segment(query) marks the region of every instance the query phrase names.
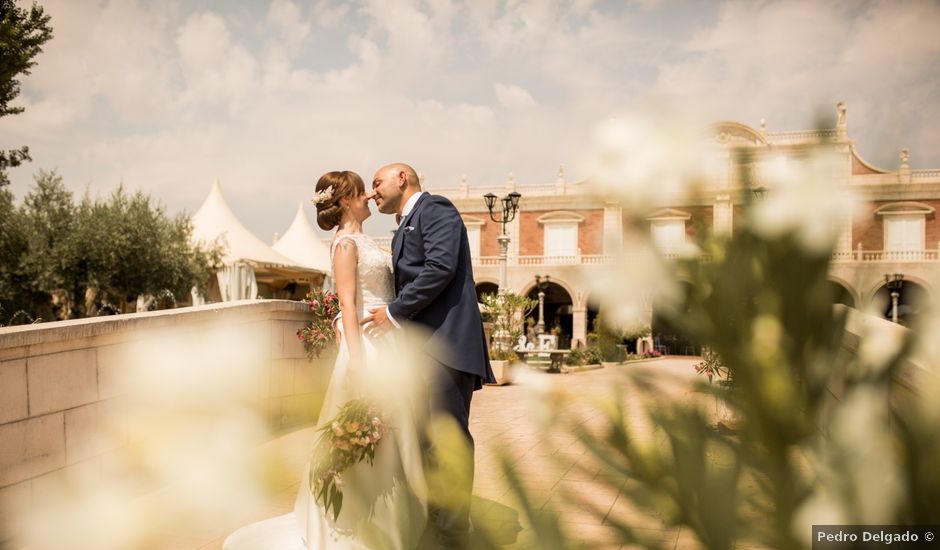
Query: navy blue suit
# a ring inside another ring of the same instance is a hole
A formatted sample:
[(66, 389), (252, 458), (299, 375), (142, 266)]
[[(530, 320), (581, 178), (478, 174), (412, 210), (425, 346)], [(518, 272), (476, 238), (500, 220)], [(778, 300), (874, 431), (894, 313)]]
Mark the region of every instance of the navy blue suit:
[[(401, 222), (392, 242), (392, 255), (397, 298), (388, 307), (390, 315), (398, 322), (408, 321), (424, 327), (431, 333), (424, 350), (438, 364), (430, 386), (431, 408), (436, 413), (451, 416), (461, 428), (472, 450), (473, 440), (469, 430), (469, 412), (473, 391), (482, 387), (483, 382), (495, 382), (489, 359), (473, 278), (471, 258), (466, 229), (457, 210), (449, 200), (440, 196), (424, 194), (418, 198), (413, 209)], [(467, 544), (473, 471), (470, 471), (471, 486), (449, 488), (453, 493), (448, 501), (459, 503), (447, 509), (431, 509), (432, 525), (437, 531), (437, 539), (441, 548), (464, 548)]]
[(455, 206), (445, 197), (426, 194), (420, 196), (411, 212), (403, 218), (392, 242), (392, 255), (397, 299), (387, 307), (396, 321), (406, 320), (421, 325), (432, 331), (426, 350), (441, 365), (479, 377), (479, 381), (493, 383), (495, 379), (490, 364), (476, 293), (466, 229)]

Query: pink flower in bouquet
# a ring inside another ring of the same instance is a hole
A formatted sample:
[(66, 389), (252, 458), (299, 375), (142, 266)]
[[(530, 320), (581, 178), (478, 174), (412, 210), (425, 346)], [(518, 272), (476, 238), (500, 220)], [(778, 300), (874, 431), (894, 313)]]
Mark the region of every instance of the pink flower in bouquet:
[(332, 322), (338, 311), (338, 299), (337, 294), (318, 290), (309, 292), (305, 300), (314, 318), (297, 332), (298, 337), (303, 343), (309, 359), (320, 356), (323, 351), (335, 341), (336, 332)]

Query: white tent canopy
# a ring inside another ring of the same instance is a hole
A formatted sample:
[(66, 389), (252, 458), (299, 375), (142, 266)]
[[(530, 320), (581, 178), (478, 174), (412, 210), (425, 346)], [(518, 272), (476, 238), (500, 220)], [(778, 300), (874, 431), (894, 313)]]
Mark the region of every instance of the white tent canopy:
[(331, 267), (331, 263), (329, 251), (322, 239), (313, 228), (303, 209), (302, 201), (298, 206), (296, 215), (288, 230), (273, 245), (274, 250), (280, 253), (298, 264), (328, 273)]
[(251, 233), (239, 221), (223, 197), (220, 184), (217, 178), (206, 200), (192, 218), (193, 226), (192, 241), (209, 243), (222, 236), (224, 240), (223, 268), (217, 274), (222, 301), (256, 298), (258, 294), (258, 281), (270, 284), (297, 279), (319, 279), (326, 271), (301, 264), (276, 251)]

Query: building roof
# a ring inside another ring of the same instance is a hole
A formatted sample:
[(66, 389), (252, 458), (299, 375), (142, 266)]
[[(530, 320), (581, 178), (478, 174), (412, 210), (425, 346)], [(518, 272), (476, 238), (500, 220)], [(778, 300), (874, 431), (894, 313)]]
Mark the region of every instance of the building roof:
[(274, 268), (285, 268), (289, 271), (313, 272), (318, 270), (302, 265), (276, 251), (255, 236), (243, 226), (232, 211), (222, 194), (220, 183), (216, 180), (206, 199), (193, 217), (193, 229), (192, 240), (210, 242), (223, 235), (226, 245), (223, 260), (224, 265), (231, 265), (239, 261), (243, 261), (255, 267)]
[(273, 245), (274, 250), (287, 257), (298, 264), (325, 272), (329, 272), (331, 265), (329, 249), (324, 244), (322, 239), (312, 227), (300, 202), (294, 220), (286, 232)]

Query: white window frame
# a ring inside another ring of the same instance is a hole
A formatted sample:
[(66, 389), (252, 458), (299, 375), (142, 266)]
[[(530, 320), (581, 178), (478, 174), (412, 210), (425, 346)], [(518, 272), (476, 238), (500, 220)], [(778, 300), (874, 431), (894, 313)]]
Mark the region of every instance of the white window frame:
[(713, 230), (715, 234), (721, 234), (726, 235), (731, 233), (733, 229), (733, 224), (734, 206), (732, 201), (730, 195), (720, 195), (716, 197), (713, 207)]
[(463, 216), (462, 218), (467, 231), (469, 245), (471, 257), (473, 259), (478, 259), (480, 255), (483, 227), (486, 222), (482, 219), (470, 216)]
[[(691, 219), (691, 215), (683, 211), (672, 209), (664, 209), (653, 213), (647, 219), (650, 223), (650, 236), (655, 246), (663, 253), (673, 253), (678, 251), (686, 242), (686, 223)], [(657, 228), (663, 228), (671, 226), (679, 226), (681, 222), (681, 242), (663, 244), (657, 238)]]
[[(546, 263), (561, 263), (578, 262), (581, 254), (579, 243), (580, 233), (580, 225), (587, 219), (583, 216), (574, 212), (562, 211), (548, 212), (536, 220), (543, 228), (543, 257)], [(564, 250), (556, 251), (556, 247), (552, 246), (550, 237), (559, 231), (566, 231), (570, 232), (567, 238), (572, 244)]]
[[(882, 217), (884, 250), (886, 256), (896, 255), (906, 257), (922, 253), (926, 248), (926, 217), (934, 215), (936, 209), (923, 203), (911, 202), (898, 202), (884, 205), (876, 210), (875, 214)], [(898, 232), (906, 232), (911, 234), (898, 238)], [(900, 245), (894, 244), (900, 242)]]

